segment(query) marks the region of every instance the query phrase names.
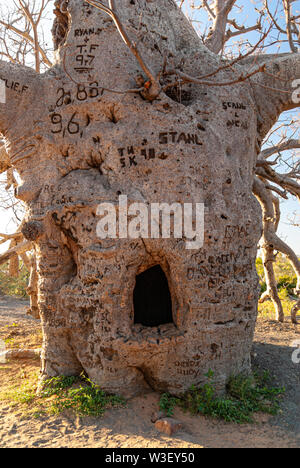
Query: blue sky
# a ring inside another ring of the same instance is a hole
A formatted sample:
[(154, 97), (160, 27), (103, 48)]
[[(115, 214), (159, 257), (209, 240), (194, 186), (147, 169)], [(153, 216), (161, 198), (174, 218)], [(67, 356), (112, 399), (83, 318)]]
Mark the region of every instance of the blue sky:
[[(291, 197), (288, 201), (282, 201), (282, 218), (278, 232), (283, 239), (289, 243), (300, 256), (300, 228), (292, 227), (288, 219), (294, 211), (300, 215), (299, 202)], [(236, 18), (239, 23), (248, 26), (255, 24), (257, 19), (257, 9), (261, 9), (261, 1), (253, 0), (238, 1), (231, 14), (231, 18)], [(13, 232), (16, 226), (10, 221), (11, 215), (6, 211), (0, 209), (0, 232)], [(207, 23), (207, 16), (203, 11), (198, 11), (191, 16), (196, 20), (195, 26), (199, 33), (203, 32)], [(48, 20), (45, 24), (45, 34), (48, 39), (49, 36), (49, 43), (51, 42), (50, 33), (51, 24)], [(277, 10), (277, 2), (273, 0), (269, 0), (269, 5), (273, 12)], [(269, 54), (278, 52), (278, 48), (273, 46), (267, 49)], [(289, 51), (287, 43), (281, 46), (280, 52)], [(13, 4), (13, 0), (6, 0), (3, 6), (8, 7)], [(256, 33), (251, 33), (249, 37), (254, 42), (258, 37)], [(300, 108), (299, 112), (295, 113), (295, 118), (298, 120), (300, 128)], [(284, 18), (279, 13), (279, 23), (283, 24)], [(49, 8), (49, 16), (52, 16), (53, 2)], [(200, 4), (200, 0), (193, 0), (196, 6)], [(187, 13), (191, 15), (191, 10), (187, 8)], [(299, 133), (293, 136), (299, 138)], [(120, 5), (123, 0), (119, 0)], [(300, 151), (297, 155), (300, 156)]]

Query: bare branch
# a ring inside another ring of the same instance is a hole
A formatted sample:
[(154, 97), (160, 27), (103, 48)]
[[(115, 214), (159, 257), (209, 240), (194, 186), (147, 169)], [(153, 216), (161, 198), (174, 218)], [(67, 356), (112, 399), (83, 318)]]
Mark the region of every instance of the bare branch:
[(104, 12), (110, 16), (114, 22), (120, 35), (124, 42), (136, 58), (146, 76), (148, 77), (150, 83), (145, 83), (144, 96), (146, 98), (149, 100), (155, 100), (160, 93), (161, 89), (159, 82), (157, 78), (151, 69), (146, 63), (136, 45), (132, 42), (127, 33), (116, 11), (115, 2), (109, 2), (115, 8), (111, 9), (104, 5), (101, 1), (97, 0), (85, 0), (86, 2)]
[(9, 261), (11, 258), (12, 257), (17, 254), (18, 255), (32, 249), (32, 243), (28, 241), (23, 241), (25, 242), (20, 243), (16, 246), (10, 249), (6, 252), (5, 253), (0, 255), (0, 265), (1, 265)]
[[(27, 18), (27, 10), (34, 25), (33, 27), (34, 32), (34, 36), (33, 38), (27, 29), (22, 30), (16, 27), (13, 21), (9, 22), (5, 21), (2, 19), (0, 20), (0, 24), (7, 30), (11, 31), (32, 45), (35, 49), (35, 53), (38, 54), (38, 58), (36, 57), (37, 62), (35, 68), (38, 72), (40, 60), (39, 56), (41, 56), (43, 62), (47, 67), (51, 67), (52, 63), (47, 55), (46, 51), (42, 47), (38, 41), (37, 28), (32, 18), (32, 16), (26, 7), (24, 13)], [(42, 14), (42, 8), (39, 13)], [(9, 57), (13, 62), (12, 58)], [(38, 22), (41, 20), (39, 18)]]
[(291, 13), (291, 9), (290, 0), (283, 0), (283, 4), (286, 18), (286, 26), (288, 39), (291, 50), (293, 53), (297, 53), (299, 51), (298, 50), (294, 43), (292, 35)]

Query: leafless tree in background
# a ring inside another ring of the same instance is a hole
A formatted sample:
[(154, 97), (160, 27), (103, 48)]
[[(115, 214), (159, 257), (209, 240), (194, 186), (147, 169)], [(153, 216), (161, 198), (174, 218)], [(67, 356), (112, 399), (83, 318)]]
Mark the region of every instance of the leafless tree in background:
[(44, 33), (45, 21), (47, 21), (47, 13), (52, 0), (14, 0), (14, 4), (13, 8), (1, 7), (0, 12), (0, 58), (9, 60), (14, 63), (30, 66), (35, 69), (38, 73), (51, 66), (51, 50), (53, 50), (52, 44), (48, 43)]

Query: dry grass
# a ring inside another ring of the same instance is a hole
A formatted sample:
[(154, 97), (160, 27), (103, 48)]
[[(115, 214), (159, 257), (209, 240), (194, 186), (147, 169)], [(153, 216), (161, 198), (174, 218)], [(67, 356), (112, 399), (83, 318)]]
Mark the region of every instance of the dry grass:
[(3, 404), (8, 404), (11, 408), (14, 411), (18, 410), (24, 417), (33, 416), (41, 411), (41, 407), (36, 398), (36, 394), (38, 378), (40, 367), (40, 361), (22, 361), (22, 364), (18, 361), (10, 362), (6, 364), (1, 364), (0, 371), (0, 402)]
[[(277, 319), (276, 318), (275, 308), (271, 300), (269, 300), (261, 304), (260, 303), (258, 309), (259, 313), (259, 317), (266, 319), (273, 320)], [(281, 300), (284, 312), (287, 321), (291, 316), (291, 310), (293, 306), (296, 302), (290, 298), (286, 289), (285, 289), (279, 292), (279, 296)]]
[[(39, 373), (40, 371), (40, 361), (38, 360), (29, 360), (13, 361), (0, 364), (0, 402), (5, 402), (24, 413), (24, 416), (40, 411), (40, 406), (36, 399), (36, 393)], [(21, 349), (19, 348), (33, 349), (40, 348), (42, 344), (42, 333), (40, 324), (38, 322), (30, 323), (26, 325), (15, 322), (1, 327), (0, 328), (0, 339), (4, 341), (7, 349)]]
[(22, 348), (33, 349), (40, 348), (42, 344), (42, 331), (40, 326), (38, 323), (34, 323), (25, 327), (17, 322), (15, 323), (0, 327), (0, 338), (5, 344), (7, 349), (17, 349)]

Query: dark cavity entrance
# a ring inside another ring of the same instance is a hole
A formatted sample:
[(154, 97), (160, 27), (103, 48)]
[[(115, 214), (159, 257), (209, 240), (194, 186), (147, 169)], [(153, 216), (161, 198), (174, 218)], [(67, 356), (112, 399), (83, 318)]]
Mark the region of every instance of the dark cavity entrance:
[(164, 324), (173, 323), (172, 308), (172, 303), (171, 296), (166, 276), (161, 267), (158, 265), (147, 270), (136, 277), (136, 284), (134, 292), (134, 323), (143, 325), (144, 326), (155, 327)]

